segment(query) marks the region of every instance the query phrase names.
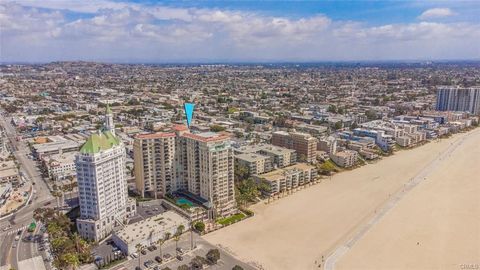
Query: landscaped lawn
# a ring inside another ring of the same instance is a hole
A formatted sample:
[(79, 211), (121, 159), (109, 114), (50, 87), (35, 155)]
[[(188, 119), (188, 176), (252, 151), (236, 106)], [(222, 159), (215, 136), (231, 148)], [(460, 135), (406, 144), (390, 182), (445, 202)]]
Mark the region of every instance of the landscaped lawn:
[(238, 221), (244, 218), (245, 216), (246, 215), (242, 213), (238, 213), (229, 217), (217, 220), (217, 224), (218, 223), (222, 225), (227, 225)]

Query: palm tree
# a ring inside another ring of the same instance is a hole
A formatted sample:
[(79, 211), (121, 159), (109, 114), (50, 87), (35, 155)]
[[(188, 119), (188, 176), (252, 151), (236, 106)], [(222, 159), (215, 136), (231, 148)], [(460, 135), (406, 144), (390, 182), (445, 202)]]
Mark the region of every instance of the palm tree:
[(193, 221), (194, 220), (190, 219), (190, 235), (191, 245), (191, 249), (192, 251), (194, 247), (193, 246), (193, 232), (194, 226)]
[(154, 232), (153, 228), (149, 233), (149, 243), (150, 247), (152, 244), (152, 240)]
[(64, 255), (64, 259), (68, 264), (73, 270), (78, 269), (80, 262), (77, 255), (70, 253), (68, 253)]
[(75, 232), (72, 236), (71, 238), (77, 252), (77, 253), (81, 253), (82, 252), (81, 248), (82, 250), (82, 240), (78, 234), (78, 233)]
[(140, 260), (140, 258), (142, 254), (141, 252), (145, 249), (145, 247), (139, 243), (140, 244), (138, 244), (135, 246), (137, 251), (138, 257), (138, 266), (141, 267)]
[(185, 226), (183, 225), (179, 225), (177, 228), (177, 230), (174, 236), (174, 238), (176, 245), (176, 255), (178, 255), (178, 242), (180, 239), (181, 233), (182, 235), (184, 228), (185, 230)]
[(162, 246), (170, 237), (170, 233), (168, 232), (166, 232), (163, 238), (161, 238), (157, 240), (157, 244), (159, 245), (160, 255), (161, 259), (163, 257), (162, 250)]

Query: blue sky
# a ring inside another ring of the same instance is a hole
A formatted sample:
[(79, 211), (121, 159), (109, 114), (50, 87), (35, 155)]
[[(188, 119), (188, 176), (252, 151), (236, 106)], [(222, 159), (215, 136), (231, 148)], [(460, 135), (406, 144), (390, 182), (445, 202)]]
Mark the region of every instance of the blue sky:
[(117, 62), (175, 62), (260, 61), (409, 60), (462, 59), (480, 59), (480, 1), (272, 1), (160, 1), (70, 0), (25, 0), (11, 1), (7, 0), (0, 3), (1, 46), (0, 61), (26, 61), (87, 60)]

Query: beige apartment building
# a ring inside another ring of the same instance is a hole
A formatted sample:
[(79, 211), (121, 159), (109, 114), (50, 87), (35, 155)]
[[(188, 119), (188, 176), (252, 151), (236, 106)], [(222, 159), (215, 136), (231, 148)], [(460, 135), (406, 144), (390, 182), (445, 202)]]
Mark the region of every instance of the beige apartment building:
[(260, 174), (271, 171), (272, 169), (270, 157), (258, 154), (252, 153), (245, 153), (247, 154), (243, 154), (235, 155), (235, 161), (237, 165), (243, 166), (247, 168), (250, 175), (256, 174)]
[(176, 144), (175, 139), (176, 133), (157, 132), (152, 134), (141, 134), (135, 137), (133, 146), (135, 174), (135, 181), (137, 190), (143, 197), (147, 196), (149, 197), (160, 198), (173, 191), (176, 190), (175, 171), (175, 152)]
[(286, 147), (287, 148), (296, 150), (299, 160), (311, 163), (315, 163), (316, 159), (317, 139), (306, 133), (294, 132), (289, 133), (284, 131), (278, 131), (272, 133), (272, 144), (278, 146)]
[(270, 186), (270, 190), (268, 195), (272, 196), (272, 195), (296, 188), (300, 186), (308, 183), (315, 180), (317, 177), (317, 171), (314, 166), (309, 165), (305, 163), (299, 163), (294, 165), (280, 169), (275, 170), (261, 175), (256, 175), (255, 178), (256, 181), (265, 183)]
[(358, 158), (358, 154), (356, 151), (350, 150), (346, 150), (344, 151), (338, 152), (334, 154), (330, 155), (330, 157), (334, 163), (341, 167), (347, 168), (350, 167), (354, 166)]
[(134, 140), (134, 154), (135, 174), (137, 190), (144, 196), (157, 197), (163, 197), (169, 194), (178, 194), (182, 193), (202, 204), (207, 208), (209, 217), (226, 216), (237, 212), (234, 194), (234, 159), (233, 152), (230, 142), (230, 136), (224, 133), (205, 132), (197, 133), (190, 133), (186, 127), (178, 125), (171, 128), (174, 132), (162, 132), (139, 135)]
[(230, 215), (237, 212), (234, 193), (234, 157), (232, 148), (230, 144), (230, 136), (222, 133), (204, 132), (195, 134), (189, 133), (184, 133), (178, 138), (180, 142), (177, 150), (184, 159), (178, 161), (180, 166), (186, 169), (185, 177), (188, 184), (188, 191), (193, 194), (202, 198), (208, 201), (210, 206), (209, 217), (224, 216)]
[(286, 167), (295, 164), (297, 161), (297, 155), (295, 150), (282, 147), (276, 146), (269, 144), (262, 144), (258, 145), (252, 145), (239, 147), (234, 149), (235, 155), (243, 154), (254, 153), (265, 156), (269, 156), (271, 164), (270, 165), (273, 169)]

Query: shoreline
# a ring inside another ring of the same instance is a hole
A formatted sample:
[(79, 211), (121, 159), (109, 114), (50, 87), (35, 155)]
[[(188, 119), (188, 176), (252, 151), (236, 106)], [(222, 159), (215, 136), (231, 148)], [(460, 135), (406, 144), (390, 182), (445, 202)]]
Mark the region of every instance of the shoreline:
[[(400, 151), (393, 155), (372, 164), (368, 164), (351, 171), (344, 171), (322, 180), (321, 184), (314, 185), (267, 204), (262, 201), (252, 206), (255, 216), (241, 222), (211, 233), (205, 236), (208, 241), (226, 248), (237, 255), (242, 260), (259, 265), (264, 269), (286, 269), (294, 267), (305, 269), (319, 269), (318, 264), (336, 249), (343, 240), (351, 236), (357, 229), (374, 215), (376, 210), (381, 208), (386, 202), (412, 178), (437, 156), (435, 152), (440, 152), (448, 147), (449, 143), (459, 138), (467, 136), (477, 129), (455, 134), (449, 138), (431, 142), (407, 151)], [(298, 247), (292, 251), (283, 243), (282, 237), (284, 241)], [(287, 254), (291, 253), (295, 258), (283, 258), (277, 254), (282, 253)], [(258, 241), (252, 241), (251, 235), (257, 235)], [(394, 171), (403, 171), (404, 173), (390, 175)], [(317, 207), (309, 207), (311, 203), (321, 204)], [(319, 244), (311, 243), (313, 239), (318, 239)], [(313, 218), (315, 216), (323, 216), (319, 219)], [(318, 251), (313, 252), (312, 246)], [(338, 207), (328, 207), (333, 204)]]

